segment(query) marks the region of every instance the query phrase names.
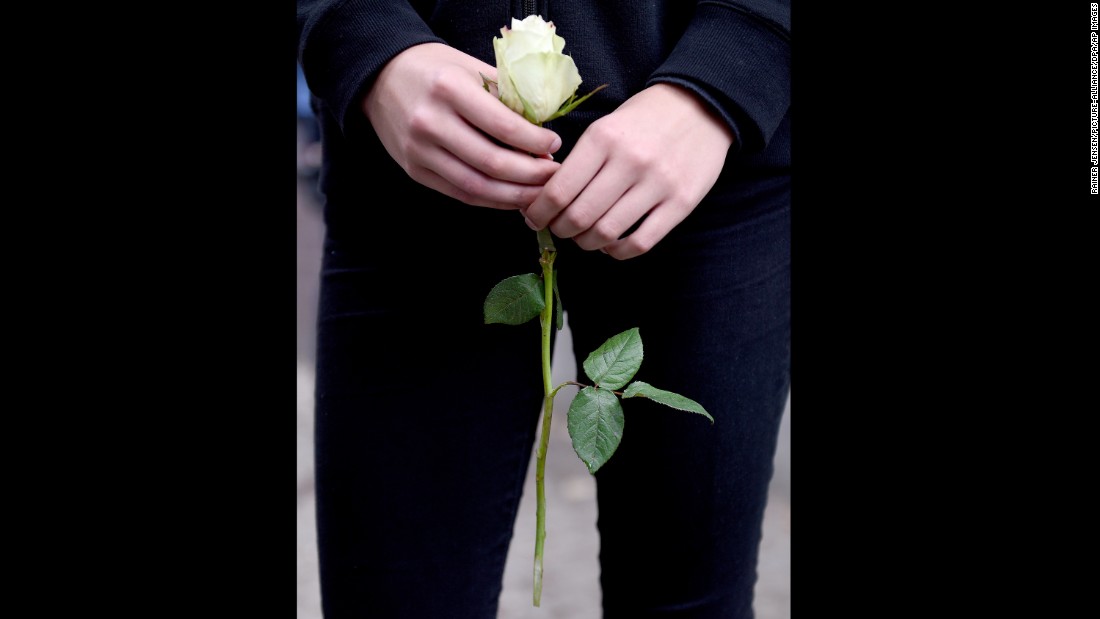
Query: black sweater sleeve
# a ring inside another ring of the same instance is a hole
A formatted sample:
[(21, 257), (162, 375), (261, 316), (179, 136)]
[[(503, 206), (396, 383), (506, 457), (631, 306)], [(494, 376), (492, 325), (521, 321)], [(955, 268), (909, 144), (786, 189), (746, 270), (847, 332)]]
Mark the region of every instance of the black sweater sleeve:
[(417, 44), (444, 41), (435, 35), (409, 2), (389, 0), (297, 0), (298, 56), (309, 88), (333, 110), (342, 130), (346, 132), (355, 115), (362, 115), (359, 101), (377, 74), (388, 61), (402, 51)]
[(677, 84), (693, 91), (713, 106), (732, 129), (736, 138), (733, 148), (747, 154), (763, 150), (790, 106), (790, 0), (700, 0), (690, 24), (668, 58), (649, 78), (648, 84), (661, 82)]

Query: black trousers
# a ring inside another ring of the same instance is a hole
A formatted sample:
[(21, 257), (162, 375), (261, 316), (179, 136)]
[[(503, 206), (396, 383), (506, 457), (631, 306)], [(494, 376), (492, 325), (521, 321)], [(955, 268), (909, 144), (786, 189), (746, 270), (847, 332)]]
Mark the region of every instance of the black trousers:
[[(453, 204), (411, 208), (369, 232), (329, 230), (325, 245), (318, 330), (315, 448), (322, 607), (327, 619), (362, 618), (423, 619), (495, 619), (504, 566), (542, 404), (538, 319), (521, 326), (483, 325), (482, 306), (486, 293), (505, 276), (539, 271), (537, 241), (518, 214)], [(646, 355), (636, 378), (703, 403), (716, 422), (640, 399), (623, 402), (626, 422), (619, 450), (596, 475), (604, 618), (750, 618), (763, 516), (779, 426), (790, 383), (790, 211), (787, 178), (757, 182), (749, 196), (713, 195), (650, 253), (627, 262), (579, 249), (568, 240), (559, 241), (559, 282), (579, 368), (587, 355), (611, 335), (639, 326)], [(554, 424), (563, 424), (573, 389), (563, 389), (556, 399)]]

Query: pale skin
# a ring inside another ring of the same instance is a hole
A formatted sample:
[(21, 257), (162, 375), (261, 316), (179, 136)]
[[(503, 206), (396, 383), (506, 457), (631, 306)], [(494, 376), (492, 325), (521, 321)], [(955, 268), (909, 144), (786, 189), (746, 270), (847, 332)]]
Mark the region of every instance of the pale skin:
[[(388, 152), (414, 180), (465, 203), (499, 209), (519, 209), (531, 229), (549, 228), (558, 238), (570, 238), (584, 250), (599, 250), (617, 259), (628, 259), (648, 252), (693, 211), (717, 180), (734, 137), (728, 126), (689, 90), (671, 84), (655, 84), (634, 95), (613, 112), (594, 122), (581, 136), (567, 159), (559, 164), (548, 157), (562, 144), (556, 133), (531, 124), (484, 90), (479, 72), (495, 80), (496, 68), (443, 44), (432, 43), (413, 46), (391, 59), (364, 100), (364, 109)], [(638, 229), (620, 241), (618, 237), (648, 214)], [(498, 146), (484, 134), (491, 135), (512, 148)]]
[[(427, 43), (412, 47), (398, 54), (385, 65), (364, 100), (363, 109), (387, 151), (412, 179), (457, 200), (476, 206), (516, 210), (533, 202), (546, 182), (561, 166), (547, 157), (559, 148), (562, 140), (556, 133), (529, 123), (484, 89), (481, 74), (496, 80), (496, 68), (453, 48), (437, 43)], [(512, 147), (497, 146), (486, 134)], [(528, 152), (545, 157), (533, 157)]]

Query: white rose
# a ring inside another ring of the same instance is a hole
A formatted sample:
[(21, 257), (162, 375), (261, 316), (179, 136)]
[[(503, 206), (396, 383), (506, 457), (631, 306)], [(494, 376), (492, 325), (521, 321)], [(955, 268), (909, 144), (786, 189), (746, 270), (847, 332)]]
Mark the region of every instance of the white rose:
[(556, 34), (554, 25), (543, 20), (541, 16), (533, 15), (519, 21), (513, 17), (510, 30), (507, 26), (501, 29), (502, 38), (493, 38), (498, 75), (497, 85), (502, 102), (531, 122), (541, 124), (555, 116), (561, 106), (573, 96), (582, 81), (573, 59), (561, 53), (566, 41)]

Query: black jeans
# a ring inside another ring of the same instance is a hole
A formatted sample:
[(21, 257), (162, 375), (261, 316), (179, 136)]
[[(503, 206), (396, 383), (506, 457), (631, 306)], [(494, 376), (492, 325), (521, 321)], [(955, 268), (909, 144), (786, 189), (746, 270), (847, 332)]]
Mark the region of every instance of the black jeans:
[[(506, 555), (535, 437), (542, 398), (538, 319), (521, 326), (484, 325), (481, 312), (485, 294), (505, 276), (538, 271), (536, 238), (516, 213), (452, 206), (409, 214), (410, 231), (392, 228), (326, 240), (319, 315), (316, 408), (317, 507), (322, 604), (326, 618), (448, 619), (496, 617)], [(624, 401), (626, 424), (619, 450), (597, 474), (601, 575), (605, 618), (689, 617), (730, 619), (751, 617), (758, 548), (779, 425), (790, 383), (790, 213), (786, 180), (759, 185), (747, 207), (734, 211), (708, 201), (646, 256), (622, 262), (559, 240), (560, 289), (572, 333), (578, 369), (588, 354), (611, 335), (639, 326), (646, 354), (636, 378), (697, 400), (715, 417), (715, 423), (641, 399)], [(571, 389), (558, 396), (554, 423), (564, 423)]]

